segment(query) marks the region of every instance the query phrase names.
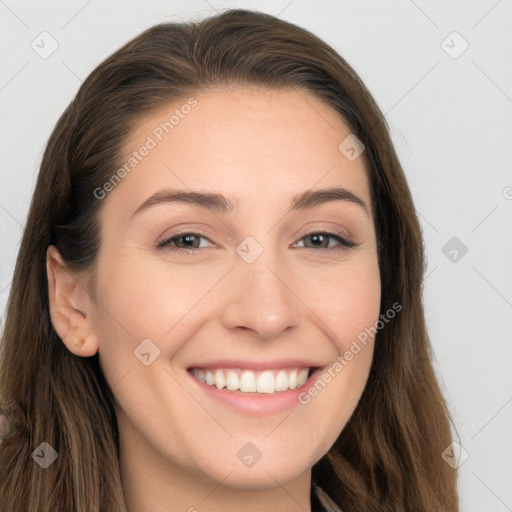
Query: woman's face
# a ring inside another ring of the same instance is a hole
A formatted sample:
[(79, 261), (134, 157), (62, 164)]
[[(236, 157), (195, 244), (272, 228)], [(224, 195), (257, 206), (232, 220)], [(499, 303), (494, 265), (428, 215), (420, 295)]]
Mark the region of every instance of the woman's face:
[(98, 341), (101, 366), (115, 399), (123, 456), (168, 471), (239, 488), (261, 489), (290, 482), (304, 474), (331, 447), (353, 412), (365, 385), (373, 353), (372, 337), (356, 352), (353, 341), (378, 321), (381, 289), (369, 186), (362, 158), (354, 158), (350, 139), (338, 147), (351, 133), (338, 114), (308, 93), (247, 88), (209, 90), (177, 102), (144, 118), (125, 144), (120, 182), (106, 195), (100, 215), (101, 243), (96, 270), (96, 286), (91, 319)]

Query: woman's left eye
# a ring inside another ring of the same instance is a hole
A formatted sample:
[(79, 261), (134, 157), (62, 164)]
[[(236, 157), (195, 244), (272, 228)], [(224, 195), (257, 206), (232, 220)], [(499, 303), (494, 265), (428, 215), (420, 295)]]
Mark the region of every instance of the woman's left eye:
[[(351, 248), (355, 247), (355, 244), (344, 238), (340, 236), (330, 232), (316, 232), (312, 233), (309, 233), (300, 240), (305, 240), (310, 239), (314, 246), (310, 247), (305, 246), (305, 248), (317, 249), (321, 249), (336, 250), (346, 248)], [(337, 242), (337, 245), (331, 247), (330, 241), (333, 240)]]
[[(335, 250), (355, 247), (355, 244), (340, 236), (329, 232), (314, 232), (304, 236), (300, 241), (307, 240), (311, 240), (312, 246), (303, 245), (302, 247), (310, 249), (320, 249)], [(191, 249), (205, 248), (200, 243), (200, 239), (206, 240), (211, 243), (209, 239), (197, 233), (189, 232), (176, 235), (158, 242), (157, 248), (169, 247), (173, 250), (178, 250), (187, 251)], [(332, 241), (336, 242), (333, 247)]]

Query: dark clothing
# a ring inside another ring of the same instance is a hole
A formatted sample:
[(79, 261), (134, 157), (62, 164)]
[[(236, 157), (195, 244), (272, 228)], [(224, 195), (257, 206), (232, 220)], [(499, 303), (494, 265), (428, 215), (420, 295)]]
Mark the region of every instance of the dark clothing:
[(337, 505), (327, 493), (312, 479), (311, 486), (310, 500), (311, 504), (311, 512), (342, 512), (341, 508)]
[(314, 485), (312, 483), (311, 488), (310, 500), (311, 502), (311, 512), (326, 512), (326, 510), (321, 504), (315, 491)]

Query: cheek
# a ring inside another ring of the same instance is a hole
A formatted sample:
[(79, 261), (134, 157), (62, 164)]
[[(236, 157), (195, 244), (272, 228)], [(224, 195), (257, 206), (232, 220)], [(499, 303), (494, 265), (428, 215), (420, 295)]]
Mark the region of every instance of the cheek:
[(221, 279), (225, 272), (223, 268), (212, 269), (205, 265), (174, 265), (164, 261), (155, 261), (146, 257), (125, 257), (120, 253), (113, 257), (104, 257), (97, 270), (97, 302), (100, 306), (95, 309), (95, 328), (99, 338), (99, 349), (104, 373), (110, 383), (116, 383), (129, 371), (140, 370), (140, 362), (135, 359), (138, 348), (144, 340), (150, 340), (154, 345), (152, 351), (158, 355), (157, 366), (163, 361), (171, 359), (183, 346), (194, 333), (195, 325), (193, 321), (208, 302), (204, 300), (208, 293)]
[(351, 265), (332, 274), (317, 297), (310, 295), (311, 304), (317, 304), (313, 311), (322, 321), (324, 330), (336, 352), (331, 362), (319, 375), (312, 385), (299, 396), (299, 400), (304, 407), (304, 418), (321, 417), (324, 428), (324, 435), (317, 453), (324, 454), (332, 446), (352, 415), (360, 399), (366, 384), (372, 360), (374, 347), (374, 328), (379, 318), (381, 289), (378, 264), (376, 258), (359, 265)]
[(379, 319), (381, 292), (380, 274), (377, 255), (369, 252), (338, 267), (336, 272), (331, 272), (320, 281), (316, 275), (317, 282), (324, 284), (313, 289), (310, 282), (308, 288), (317, 292), (309, 292), (308, 301), (315, 306), (311, 308), (320, 319), (325, 334), (329, 339), (336, 352), (331, 363), (319, 376), (315, 384), (304, 393), (300, 402), (318, 411), (322, 411), (326, 424), (332, 425), (330, 431), (334, 436), (328, 442), (333, 442), (350, 417), (359, 400), (367, 380), (373, 356), (375, 328)]
[(352, 340), (369, 328), (374, 326), (379, 317), (381, 294), (380, 274), (376, 255), (369, 253), (341, 264), (333, 271), (326, 272), (323, 276), (317, 273), (313, 276), (316, 282), (314, 287), (312, 282), (308, 282), (303, 292), (316, 315), (323, 321), (326, 335), (333, 341), (340, 354), (349, 348)]
[[(118, 259), (115, 267), (105, 268), (103, 275), (103, 286), (99, 293), (104, 308), (128, 331), (135, 336), (139, 336), (161, 338), (177, 325), (201, 300), (212, 286), (219, 280), (223, 273), (200, 266), (182, 265), (173, 265), (167, 262), (150, 262), (133, 258), (129, 260)], [(107, 322), (111, 322), (112, 318), (107, 318)]]

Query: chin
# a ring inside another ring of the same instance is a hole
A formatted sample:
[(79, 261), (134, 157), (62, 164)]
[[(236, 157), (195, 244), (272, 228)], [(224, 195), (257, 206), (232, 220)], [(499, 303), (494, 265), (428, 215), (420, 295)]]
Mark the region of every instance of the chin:
[[(319, 457), (306, 457), (296, 451), (294, 456), (283, 457), (281, 454), (271, 458), (263, 456), (258, 460), (254, 459), (247, 466), (239, 460), (235, 451), (231, 457), (227, 457), (225, 452), (220, 454), (210, 454), (204, 457), (196, 467), (196, 471), (202, 472), (204, 476), (218, 483), (222, 482), (223, 487), (241, 491), (251, 491), (268, 490), (280, 486), (286, 485), (310, 470), (312, 466)], [(243, 460), (243, 454), (240, 454), (239, 458)]]
[[(298, 478), (305, 472), (311, 468), (302, 468), (297, 472), (297, 468), (285, 467), (281, 464), (276, 464), (275, 466), (263, 467), (258, 470), (256, 467), (249, 469), (235, 469), (223, 483), (224, 487), (240, 491), (259, 491), (272, 489), (278, 487), (284, 486)], [(225, 478), (225, 474), (220, 478)]]

